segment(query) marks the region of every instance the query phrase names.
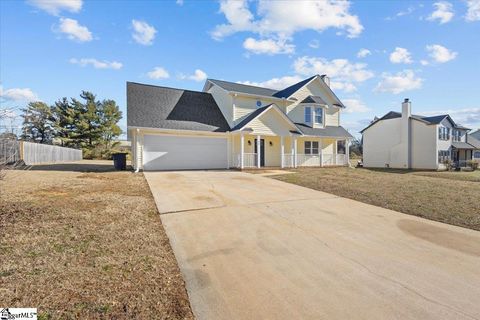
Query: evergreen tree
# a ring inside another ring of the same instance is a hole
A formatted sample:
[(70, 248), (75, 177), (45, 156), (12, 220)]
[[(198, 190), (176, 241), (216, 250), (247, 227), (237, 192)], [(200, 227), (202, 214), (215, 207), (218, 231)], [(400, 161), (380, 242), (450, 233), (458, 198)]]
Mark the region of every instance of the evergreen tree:
[(54, 120), (51, 108), (46, 104), (42, 102), (32, 102), (28, 104), (27, 108), (22, 109), (23, 113), (22, 138), (26, 140), (31, 141), (42, 143), (51, 143), (54, 134), (53, 121)]

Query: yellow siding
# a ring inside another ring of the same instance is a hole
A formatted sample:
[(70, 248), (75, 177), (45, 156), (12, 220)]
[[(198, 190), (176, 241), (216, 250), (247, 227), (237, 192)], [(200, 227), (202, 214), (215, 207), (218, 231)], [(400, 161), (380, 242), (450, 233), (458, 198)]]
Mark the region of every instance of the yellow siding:
[(295, 129), (289, 127), (285, 122), (286, 120), (282, 118), (282, 116), (272, 109), (270, 109), (259, 117), (253, 120), (249, 123), (247, 127), (253, 129), (254, 134), (273, 135), (290, 135), (290, 130)]
[(339, 108), (333, 106), (334, 101), (326, 91), (316, 82), (318, 81), (314, 81), (297, 91), (293, 96), (298, 101), (288, 106), (287, 111), (287, 115), (295, 122), (304, 123), (304, 105), (298, 105), (302, 100), (311, 95), (320, 96), (329, 105), (325, 113), (325, 124), (331, 126), (339, 126)]
[(247, 115), (256, 110), (259, 107), (256, 105), (257, 101), (261, 101), (262, 104), (261, 107), (274, 103), (282, 110), (282, 103), (274, 99), (269, 99), (264, 97), (260, 98), (252, 97), (242, 97), (236, 96), (233, 101), (235, 105), (234, 112), (234, 121), (236, 125), (243, 120)]
[(233, 106), (232, 108), (233, 100), (231, 95), (230, 95), (224, 90), (216, 85), (214, 85), (207, 91), (212, 95), (214, 99), (228, 123), (232, 128), (233, 124)]

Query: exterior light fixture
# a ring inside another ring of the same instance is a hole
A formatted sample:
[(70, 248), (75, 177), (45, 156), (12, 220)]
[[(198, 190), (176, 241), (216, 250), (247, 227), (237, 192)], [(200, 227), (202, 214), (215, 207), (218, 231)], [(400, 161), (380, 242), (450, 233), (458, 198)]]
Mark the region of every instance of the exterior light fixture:
[(251, 145), (251, 141), (249, 139), (247, 142), (249, 146)]
[(270, 146), (273, 146), (273, 142), (271, 140), (269, 143)]

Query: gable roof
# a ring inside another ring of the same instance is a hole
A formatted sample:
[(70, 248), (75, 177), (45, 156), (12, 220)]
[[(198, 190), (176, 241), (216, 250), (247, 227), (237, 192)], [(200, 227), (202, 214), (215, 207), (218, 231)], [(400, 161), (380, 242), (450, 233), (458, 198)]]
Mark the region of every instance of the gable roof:
[(333, 105), (338, 107), (345, 108), (343, 104), (340, 100), (332, 90), (329, 85), (325, 84), (323, 79), (325, 76), (316, 75), (311, 77), (310, 77), (281, 90), (277, 90), (256, 86), (248, 85), (232, 82), (221, 80), (211, 79), (207, 79), (204, 89), (207, 88), (207, 83), (209, 82), (217, 85), (227, 91), (232, 92), (236, 92), (248, 94), (253, 95), (263, 96), (280, 99), (289, 99), (292, 95), (310, 82), (316, 78), (319, 78), (321, 82), (324, 86), (330, 93), (334, 99)]
[(294, 84), (282, 90), (278, 91), (274, 94), (275, 97), (282, 98), (288, 98), (313, 79), (319, 75), (316, 75), (311, 77)]
[(225, 132), (230, 130), (229, 126), (213, 97), (210, 93), (201, 92), (171, 88), (131, 82), (127, 82), (127, 126), (132, 127), (163, 128), (169, 129), (220, 132)]
[(478, 140), (480, 140), (480, 129), (474, 132), (469, 134), (471, 136), (472, 136)]
[(313, 128), (304, 124), (300, 123), (295, 123), (299, 130), (303, 135), (313, 136), (326, 137), (336, 137), (349, 138), (353, 138), (353, 136), (345, 129), (341, 126), (326, 126), (323, 128)]
[(318, 104), (327, 105), (327, 103), (319, 96), (315, 96), (311, 95), (305, 98), (305, 99), (300, 102), (303, 103), (314, 103)]
[[(468, 128), (456, 124), (451, 117), (447, 114), (444, 115), (430, 116), (411, 115), (411, 118), (425, 123), (428, 125), (433, 125), (440, 124), (446, 117), (450, 121), (454, 128), (460, 129), (469, 130)], [(386, 120), (390, 119), (401, 118), (402, 114), (400, 112), (390, 111), (382, 117), (377, 119), (373, 121), (366, 127), (359, 132), (363, 133), (364, 131), (380, 121)]]
[(270, 109), (274, 109), (275, 110), (294, 128), (296, 128), (296, 125), (274, 104), (273, 103), (266, 106), (257, 109), (251, 113), (244, 119), (242, 121), (232, 128), (232, 131), (240, 130), (244, 128), (246, 125), (252, 121), (257, 118), (265, 112)]
[(275, 95), (273, 94), (277, 92), (277, 90), (266, 88), (256, 86), (248, 85), (220, 80), (212, 79), (206, 79), (215, 84), (228, 91), (237, 92), (255, 95), (266, 96), (270, 97)]
[[(472, 134), (468, 134), (467, 136), (467, 140), (469, 144), (475, 147), (475, 148), (480, 150), (480, 139), (478, 139), (474, 136)], [(480, 131), (476, 131), (479, 132), (480, 132)]]

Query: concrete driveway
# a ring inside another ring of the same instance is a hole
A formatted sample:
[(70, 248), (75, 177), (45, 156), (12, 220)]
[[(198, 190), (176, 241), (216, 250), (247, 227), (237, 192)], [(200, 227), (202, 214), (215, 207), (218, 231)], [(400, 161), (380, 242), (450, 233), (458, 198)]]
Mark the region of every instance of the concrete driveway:
[(193, 311), (198, 319), (480, 319), (480, 233), (474, 231), (425, 220), (321, 192), (246, 173), (222, 171), (185, 171), (181, 172), (145, 172), (146, 176), (161, 215), (162, 220), (185, 280)]

